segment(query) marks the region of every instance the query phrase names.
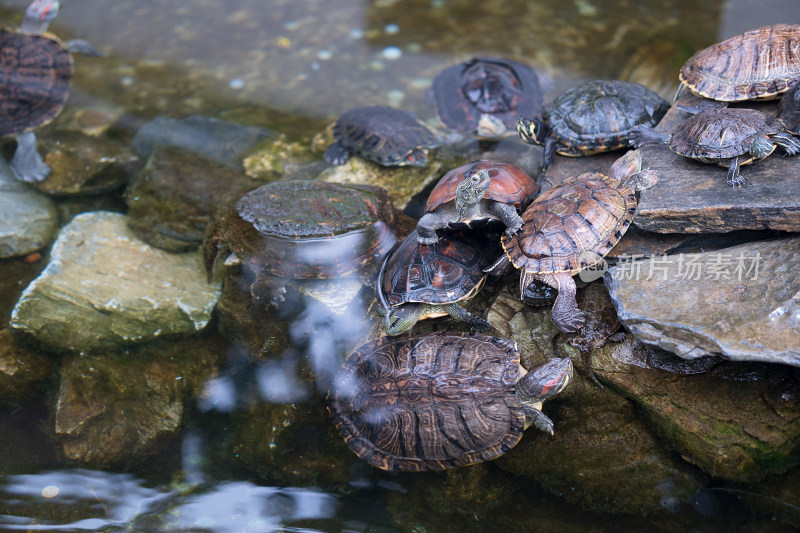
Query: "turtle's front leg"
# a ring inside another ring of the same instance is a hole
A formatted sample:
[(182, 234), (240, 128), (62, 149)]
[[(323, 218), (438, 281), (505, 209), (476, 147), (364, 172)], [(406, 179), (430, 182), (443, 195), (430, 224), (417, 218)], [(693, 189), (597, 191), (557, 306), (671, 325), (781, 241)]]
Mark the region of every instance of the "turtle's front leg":
[(744, 178), (740, 174), (740, 157), (733, 157), (731, 161), (727, 174), (727, 181), (728, 185), (733, 186), (742, 186), (745, 182)]
[(37, 140), (34, 132), (27, 132), (17, 136), (17, 147), (11, 162), (11, 165), (18, 178), (22, 181), (31, 183), (40, 182), (46, 179), (50, 172), (50, 169), (37, 151)]
[(788, 133), (782, 132), (772, 136), (771, 140), (785, 151), (787, 155), (792, 156), (797, 155), (800, 151), (800, 140)]
[(417, 227), (417, 241), (422, 244), (430, 245), (438, 243), (439, 238), (435, 230), (449, 226), (442, 216), (434, 212), (423, 214), (418, 222)]
[(524, 412), (526, 417), (526, 421), (540, 430), (548, 433), (552, 436), (554, 433), (554, 422), (540, 410), (526, 406), (524, 406)]
[(670, 135), (663, 134), (647, 126), (640, 125), (633, 127), (629, 135), (629, 144), (635, 148), (650, 144), (669, 144), (671, 139)]
[(470, 313), (460, 305), (457, 303), (452, 303), (445, 306), (446, 311), (455, 318), (465, 322), (474, 330), (481, 333), (485, 333), (492, 330), (493, 326), (487, 321)]
[(513, 205), (506, 204), (501, 202), (492, 202), (488, 208), (491, 213), (504, 223), (506, 228), (504, 232), (508, 235), (512, 235), (518, 232), (524, 222), (517, 212)]
[(558, 290), (558, 295), (551, 311), (551, 317), (556, 326), (562, 331), (567, 332), (575, 332), (582, 328), (585, 322), (585, 314), (578, 309), (576, 298), (576, 286), (575, 282), (570, 274), (565, 272), (555, 274), (537, 275), (536, 277), (542, 281)]

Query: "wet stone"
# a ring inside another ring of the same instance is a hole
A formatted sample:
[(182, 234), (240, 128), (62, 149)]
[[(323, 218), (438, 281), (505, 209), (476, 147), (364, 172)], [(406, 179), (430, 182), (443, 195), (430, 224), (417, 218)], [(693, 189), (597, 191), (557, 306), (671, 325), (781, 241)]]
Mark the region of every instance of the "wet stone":
[(800, 236), (766, 241), (756, 242), (699, 254), (680, 254), (624, 263), (610, 268), (605, 279), (621, 322), (641, 341), (690, 359), (714, 354), (734, 361), (757, 361), (800, 365)]
[(683, 458), (693, 463), (713, 477), (742, 482), (758, 480), (771, 473), (780, 473), (800, 462), (800, 370), (788, 366), (750, 363), (719, 362), (713, 367), (695, 368), (685, 366), (690, 362), (671, 356), (678, 361), (668, 365), (668, 358), (663, 358), (656, 367), (647, 349), (640, 345), (623, 357), (612, 351), (597, 351), (592, 361), (593, 370), (599, 379), (624, 395), (639, 406), (651, 424)]
[[(669, 178), (660, 180), (653, 188), (642, 191), (637, 215), (633, 223), (643, 230), (661, 233), (698, 233), (769, 229), (800, 232), (800, 158), (786, 157), (780, 148), (764, 160), (741, 167), (741, 175), (745, 180), (744, 187), (732, 187), (726, 184), (726, 167), (702, 163), (677, 155), (666, 145), (659, 144), (642, 147), (643, 165)], [(671, 134), (689, 115), (673, 106), (655, 130)], [(748, 106), (775, 115), (775, 103), (755, 104)]]
[(42, 383), (53, 375), (53, 359), (29, 348), (14, 338), (12, 331), (8, 328), (2, 328), (0, 332), (0, 405), (17, 405), (39, 392), (39, 387)]
[(150, 246), (133, 236), (127, 225), (127, 217), (116, 213), (95, 212), (79, 215), (63, 228), (52, 248), (50, 261), (44, 271), (23, 292), (12, 313), (11, 327), (27, 332), (52, 348), (85, 351), (150, 340), (163, 335), (192, 334), (202, 330), (209, 321), (219, 294), (218, 285), (207, 284), (200, 253), (170, 254)]
[(179, 119), (164, 117), (158, 117), (143, 125), (134, 136), (132, 143), (134, 152), (147, 158), (157, 145), (167, 145), (181, 147), (198, 153), (223, 164), (239, 169), (242, 164), (242, 156), (249, 147), (261, 140), (275, 134), (269, 130), (252, 126), (247, 126), (211, 117), (199, 115), (194, 115)]
[(42, 137), (39, 141), (39, 147), (45, 161), (52, 170), (44, 181), (33, 184), (39, 191), (56, 196), (94, 195), (118, 189), (127, 183), (140, 165), (139, 157), (126, 146), (117, 141), (102, 136), (96, 137), (73, 131), (57, 131)]
[(0, 157), (0, 259), (26, 255), (40, 249), (49, 244), (55, 233), (57, 221), (56, 209), (51, 199), (16, 179), (8, 163)]
[(53, 409), (53, 430), (61, 453), (66, 460), (85, 466), (104, 468), (135, 464), (158, 451), (158, 445), (166, 438), (177, 434), (182, 422), (187, 403), (198, 397), (206, 380), (216, 373), (224, 348), (210, 339), (187, 339), (165, 345), (160, 341), (133, 348), (129, 352), (91, 355), (69, 355), (63, 361), (58, 392)]
[(327, 165), (321, 158), (321, 154), (313, 153), (309, 142), (290, 141), (284, 134), (276, 138), (266, 138), (247, 151), (243, 161), (245, 173), (249, 176), (261, 179), (272, 180), (281, 175), (300, 172), (304, 167), (313, 168), (310, 163), (317, 161), (321, 167), (311, 175), (302, 176), (308, 178), (312, 177)]
[(173, 252), (180, 252), (195, 249), (201, 244), (208, 224), (218, 205), (232, 202), (246, 192), (259, 184), (242, 173), (227, 166), (188, 150), (169, 146), (161, 146), (155, 148), (145, 165), (127, 189), (125, 197), (129, 208), (129, 226), (138, 237), (153, 246)]

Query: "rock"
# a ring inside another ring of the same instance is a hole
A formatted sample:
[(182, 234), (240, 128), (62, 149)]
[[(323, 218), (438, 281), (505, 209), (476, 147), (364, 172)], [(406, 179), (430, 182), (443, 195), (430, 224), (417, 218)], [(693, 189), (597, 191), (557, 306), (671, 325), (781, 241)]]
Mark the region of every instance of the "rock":
[(305, 168), (311, 168), (312, 162), (316, 162), (320, 165), (315, 167), (317, 171), (300, 177), (307, 179), (312, 178), (328, 165), (321, 158), (321, 154), (313, 153), (309, 142), (289, 141), (284, 134), (277, 138), (267, 138), (248, 150), (243, 162), (245, 173), (249, 176), (270, 181), (281, 175), (293, 173), (298, 173), (298, 169)]
[(161, 146), (154, 149), (145, 165), (127, 189), (125, 196), (129, 209), (129, 224), (135, 235), (151, 245), (173, 252), (180, 252), (195, 249), (201, 244), (208, 224), (218, 205), (235, 201), (239, 197), (259, 184), (238, 171), (194, 152), (182, 148), (170, 146)]
[(800, 365), (800, 236), (751, 243), (700, 254), (679, 254), (623, 263), (609, 269), (605, 279), (621, 322), (641, 341), (687, 358), (717, 355), (736, 361), (758, 361)]
[(93, 195), (118, 189), (128, 182), (140, 165), (139, 157), (126, 146), (117, 141), (102, 136), (96, 137), (73, 131), (56, 131), (41, 138), (39, 146), (46, 162), (52, 171), (44, 181), (33, 184), (39, 191), (56, 196)]
[(209, 321), (219, 293), (219, 286), (207, 284), (200, 253), (172, 254), (153, 248), (134, 237), (127, 226), (127, 217), (116, 213), (95, 212), (80, 214), (62, 229), (51, 251), (51, 259), (44, 271), (23, 292), (12, 313), (11, 327), (29, 333), (52, 348), (81, 351), (105, 349), (123, 344), (147, 341), (163, 335), (190, 334), (202, 330)]
[(34, 252), (27, 257), (0, 261), (0, 324), (7, 326), (13, 308), (21, 293), (28, 284), (39, 275), (46, 265), (46, 261), (40, 253)]
[(0, 259), (25, 255), (38, 250), (50, 243), (56, 230), (57, 214), (53, 202), (46, 196), (38, 192), (30, 186), (17, 180), (7, 162), (0, 157)]
[[(561, 496), (569, 502), (597, 511), (645, 515), (674, 510), (701, 486), (697, 473), (670, 453), (650, 431), (644, 421), (640, 419), (632, 402), (610, 390), (599, 386), (587, 376), (589, 370), (578, 357), (572, 357), (577, 369), (573, 381), (564, 391), (544, 405), (544, 412), (555, 421), (554, 437), (529, 428), (517, 446), (495, 462), (500, 468), (534, 481), (552, 493)], [(531, 308), (512, 296), (508, 289), (503, 289), (498, 296), (487, 317), (501, 335), (513, 339), (518, 343), (523, 367), (532, 368), (556, 356), (562, 356), (578, 351), (558, 336), (559, 332), (550, 319), (550, 308)], [(589, 360), (600, 350), (624, 355), (633, 349), (635, 342), (630, 336), (624, 342), (607, 344), (588, 353)]]
[(176, 434), (182, 422), (186, 403), (199, 395), (206, 380), (214, 374), (224, 351), (223, 346), (209, 339), (189, 339), (168, 344), (160, 341), (133, 348), (129, 353), (67, 355), (62, 365), (60, 386), (54, 407), (54, 432), (62, 454), (68, 461), (89, 467), (106, 468), (137, 463), (158, 450), (157, 445), (168, 436)]
[(40, 352), (29, 349), (15, 339), (10, 329), (4, 327), (0, 332), (0, 405), (19, 405), (25, 400), (35, 395), (38, 387), (53, 374), (53, 360)]
[[(634, 349), (626, 353), (610, 350), (596, 351), (592, 359), (592, 367), (597, 377), (635, 403), (651, 424), (681, 456), (715, 478), (746, 482), (758, 480), (770, 473), (780, 473), (800, 461), (800, 370), (783, 365), (751, 364), (720, 362), (707, 370), (661, 364), (657, 367), (652, 366), (652, 358), (645, 347), (634, 345)], [(685, 365), (691, 362), (677, 359)]]
[(137, 154), (148, 157), (157, 145), (167, 145), (180, 147), (193, 151), (223, 164), (236, 168), (241, 168), (241, 158), (246, 150), (261, 139), (274, 135), (274, 133), (263, 128), (248, 126), (200, 115), (192, 115), (185, 118), (158, 117), (143, 125), (137, 132), (132, 141), (132, 147)]
[[(788, 231), (800, 231), (800, 177), (797, 158), (785, 157), (779, 150), (760, 162), (742, 167), (741, 175), (746, 181), (743, 187), (732, 187), (726, 184), (726, 169), (720, 166), (701, 163), (675, 154), (665, 145), (650, 145), (642, 148), (644, 165), (669, 178), (663, 179), (652, 188), (642, 191), (637, 215), (633, 223), (644, 230), (661, 233), (698, 233), (769, 229)], [(689, 115), (673, 106), (655, 130), (671, 134)], [(753, 104), (749, 106), (769, 114), (775, 115), (775, 103)], [(683, 95), (680, 102), (685, 102)]]

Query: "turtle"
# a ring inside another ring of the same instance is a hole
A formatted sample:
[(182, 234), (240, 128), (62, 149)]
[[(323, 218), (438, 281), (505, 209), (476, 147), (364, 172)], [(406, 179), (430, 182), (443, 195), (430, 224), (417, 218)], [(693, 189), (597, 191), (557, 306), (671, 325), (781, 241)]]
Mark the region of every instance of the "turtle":
[(208, 230), (202, 247), (209, 279), (213, 278), (215, 259), (231, 250), (252, 272), (296, 279), (329, 279), (361, 274), (369, 266), (383, 258), (396, 243), (393, 208), (387, 192), (382, 188), (364, 185), (347, 185), (311, 180), (289, 180), (269, 183), (247, 192), (232, 205), (219, 207), (215, 220)]
[(458, 303), (473, 298), (483, 286), (488, 275), (482, 270), (491, 263), (499, 252), (498, 239), (496, 235), (491, 238), (474, 231), (462, 231), (449, 234), (434, 245), (425, 245), (418, 242), (416, 231), (412, 231), (384, 261), (377, 279), (378, 313), (384, 316), (386, 335), (397, 335), (411, 330), (417, 321), (426, 318), (450, 315), (465, 322), (477, 331), (486, 332), (493, 327), (488, 322), (470, 313)]
[(335, 165), (344, 164), (352, 154), (375, 162), (383, 166), (424, 166), (429, 162), (426, 150), (437, 147), (441, 142), (438, 134), (419, 120), (410, 112), (385, 106), (371, 106), (351, 109), (343, 113), (335, 124), (333, 131), (335, 142), (330, 145), (322, 157), (329, 163)]
[(440, 180), (429, 195), (424, 214), (417, 223), (418, 241), (424, 244), (435, 244), (438, 240), (437, 229), (451, 228), (462, 229), (478, 226), (493, 220), (500, 221), (505, 225), (507, 233), (512, 234), (518, 230), (522, 223), (517, 211), (524, 210), (539, 191), (539, 184), (519, 167), (510, 163), (488, 160), (477, 160), (449, 171)]
[(520, 364), (520, 358), (515, 341), (474, 333), (441, 333), (379, 338), (361, 346), (347, 359), (336, 375), (328, 395), (330, 416), (350, 449), (364, 461), (385, 471), (427, 471), (451, 469), (494, 459), (504, 454), (518, 443), (525, 429), (531, 425), (552, 435), (554, 422), (541, 411), (542, 402), (560, 393), (569, 383), (573, 374), (573, 364), (569, 358), (555, 358), (528, 373)]
[(544, 145), (542, 173), (546, 171), (557, 153), (567, 156), (577, 157), (629, 147), (628, 136), (633, 127), (641, 124), (655, 126), (663, 117), (671, 105), (656, 93), (643, 85), (617, 80), (590, 80), (567, 90), (545, 107), (541, 117), (521, 118), (516, 121), (516, 129), (524, 143)]
[(74, 69), (72, 53), (98, 56), (103, 55), (85, 40), (72, 40), (65, 43), (46, 30), (58, 13), (60, 6), (59, 0), (34, 0), (27, 8), (19, 31), (0, 27), (0, 92), (2, 103), (0, 107), (0, 137), (16, 137), (17, 147), (11, 162), (11, 166), (17, 178), (26, 182), (41, 182), (49, 175), (50, 169), (37, 151), (37, 142), (34, 130), (51, 122), (62, 110), (68, 97)]
[(649, 127), (637, 127), (631, 134), (631, 144), (637, 148), (647, 144), (659, 143), (668, 144), (671, 150), (677, 154), (706, 163), (717, 164), (728, 167), (727, 183), (732, 186), (740, 186), (745, 183), (739, 172), (739, 166), (768, 157), (778, 145), (789, 155), (794, 155), (800, 152), (800, 141), (787, 132), (783, 123), (778, 119), (755, 110), (742, 108), (711, 108), (690, 116), (672, 135), (663, 134)]
[(689, 58), (680, 70), (680, 83), (677, 96), (685, 86), (699, 96), (722, 102), (736, 102), (746, 100), (762, 100), (775, 99), (788, 90), (789, 86), (800, 77), (800, 24), (775, 24), (757, 28), (735, 36), (698, 51)]
[(519, 294), (522, 299), (531, 281), (538, 280), (557, 289), (558, 293), (551, 312), (551, 319), (562, 332), (575, 332), (584, 325), (585, 318), (576, 303), (576, 285), (572, 276), (601, 262), (603, 258), (620, 239), (630, 225), (635, 213), (637, 202), (633, 188), (639, 190), (653, 185), (658, 178), (653, 171), (641, 170), (642, 157), (639, 150), (631, 150), (613, 163), (607, 176), (599, 173), (584, 173), (550, 189), (536, 198), (522, 214), (523, 226), (515, 235), (503, 235), (501, 242), (504, 252), (486, 271), (494, 275), (503, 275), (511, 265), (520, 270)]
[(488, 139), (503, 137), (506, 133), (513, 132), (514, 122), (518, 115), (538, 115), (541, 111), (543, 97), (538, 75), (530, 66), (521, 62), (508, 59), (480, 57), (446, 68), (435, 77), (430, 92), (439, 119), (447, 127), (459, 133), (476, 135)]
[(781, 99), (778, 109), (777, 116), (784, 124), (789, 132), (800, 135), (800, 81), (794, 83)]

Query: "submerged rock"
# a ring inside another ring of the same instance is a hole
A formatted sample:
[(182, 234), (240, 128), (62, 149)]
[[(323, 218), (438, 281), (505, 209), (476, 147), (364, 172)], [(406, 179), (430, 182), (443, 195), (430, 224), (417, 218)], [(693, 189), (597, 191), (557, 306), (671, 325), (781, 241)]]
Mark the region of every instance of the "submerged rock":
[(710, 355), (717, 355), (731, 360), (782, 363), (800, 366), (800, 236), (750, 243), (706, 253), (673, 255), (623, 263), (609, 269), (605, 279), (620, 320), (641, 341), (690, 359)]
[(170, 254), (147, 245), (132, 235), (127, 225), (127, 217), (116, 213), (95, 212), (79, 215), (62, 229), (51, 251), (51, 259), (44, 271), (23, 292), (12, 313), (11, 327), (29, 333), (52, 348), (83, 351), (108, 348), (122, 344), (147, 341), (163, 335), (195, 333), (203, 329), (209, 321), (219, 293), (219, 286), (206, 283), (200, 253)]
[(700, 367), (682, 359), (655, 361), (647, 349), (640, 345), (627, 353), (608, 350), (596, 352), (592, 360), (592, 368), (599, 379), (634, 402), (646, 416), (650, 423), (683, 458), (695, 464), (711, 476), (734, 481), (755, 481), (770, 473), (782, 472), (800, 461), (800, 370), (782, 365), (750, 364), (719, 362), (710, 369), (708, 363)]
[(3, 327), (0, 331), (0, 405), (17, 405), (35, 394), (39, 385), (53, 375), (53, 359), (38, 352), (31, 350), (20, 343), (14, 338), (11, 330)]
[(165, 344), (161, 341), (135, 348), (127, 353), (67, 356), (62, 364), (60, 385), (53, 411), (54, 430), (61, 452), (68, 461), (99, 468), (128, 465), (139, 462), (157, 450), (157, 445), (167, 436), (176, 434), (182, 422), (186, 403), (199, 395), (203, 384), (216, 372), (224, 347), (207, 339), (192, 339)]
[(197, 248), (202, 242), (207, 226), (218, 206), (232, 201), (259, 184), (236, 170), (189, 150), (170, 146), (161, 146), (155, 148), (143, 168), (127, 189), (125, 197), (129, 208), (129, 225), (136, 235), (149, 244), (173, 252), (181, 252)]
[(49, 244), (55, 233), (58, 218), (53, 201), (30, 186), (17, 180), (8, 163), (0, 157), (0, 259), (25, 255), (38, 250)]

